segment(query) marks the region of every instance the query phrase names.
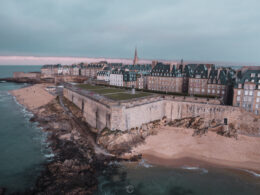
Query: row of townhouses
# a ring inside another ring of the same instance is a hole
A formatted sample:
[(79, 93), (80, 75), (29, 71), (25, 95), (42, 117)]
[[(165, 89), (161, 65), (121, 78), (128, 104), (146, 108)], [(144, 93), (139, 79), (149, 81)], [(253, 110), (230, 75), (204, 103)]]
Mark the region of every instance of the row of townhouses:
[(51, 65), (46, 65), (42, 67), (42, 74), (48, 77), (56, 75), (68, 75), (89, 77), (103, 82), (108, 85), (122, 87), (133, 87), (139, 89), (144, 89), (152, 91), (158, 91), (168, 93), (175, 93), (193, 95), (198, 95), (208, 97), (215, 97), (221, 100), (223, 104), (227, 104), (243, 108), (256, 114), (260, 114), (260, 67), (243, 67), (242, 69), (236, 70), (229, 67), (217, 67), (213, 64), (193, 64), (173, 63), (167, 64), (159, 62), (154, 62), (151, 64), (147, 64), (139, 65), (136, 60), (134, 65), (124, 65), (121, 63), (108, 63), (105, 61), (101, 61), (103, 62), (86, 64), (83, 63), (71, 66)]

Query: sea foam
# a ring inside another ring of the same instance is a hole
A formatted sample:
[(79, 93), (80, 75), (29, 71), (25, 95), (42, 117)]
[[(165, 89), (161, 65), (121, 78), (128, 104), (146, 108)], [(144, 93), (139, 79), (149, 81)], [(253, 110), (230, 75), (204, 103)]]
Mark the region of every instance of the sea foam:
[(182, 166), (181, 168), (186, 170), (197, 171), (202, 171), (200, 172), (204, 174), (208, 173), (208, 170), (204, 168), (196, 167)]
[(245, 169), (241, 169), (244, 171), (251, 174), (252, 175), (256, 177), (260, 177), (260, 174), (250, 170)]
[(149, 164), (143, 159), (139, 162), (139, 166), (142, 166), (146, 168), (150, 168), (154, 166), (150, 164)]

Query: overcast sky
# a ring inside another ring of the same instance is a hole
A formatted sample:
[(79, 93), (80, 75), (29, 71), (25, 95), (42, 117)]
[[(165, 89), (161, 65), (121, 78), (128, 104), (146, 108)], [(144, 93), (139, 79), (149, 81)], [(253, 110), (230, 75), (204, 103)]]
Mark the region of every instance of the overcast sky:
[(94, 57), (125, 58), (133, 58), (134, 48), (137, 47), (140, 58), (149, 59), (174, 59), (216, 61), (245, 62), (251, 62), (260, 63), (260, 0), (254, 0), (159, 0), (35, 0), (0, 0), (0, 55), (45, 56), (71, 56)]

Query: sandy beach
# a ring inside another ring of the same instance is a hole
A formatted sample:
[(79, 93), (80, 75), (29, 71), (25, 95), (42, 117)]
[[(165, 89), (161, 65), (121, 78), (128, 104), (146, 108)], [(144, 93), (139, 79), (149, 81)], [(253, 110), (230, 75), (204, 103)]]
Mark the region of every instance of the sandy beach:
[(173, 166), (181, 166), (185, 165), (190, 166), (197, 166), (204, 162), (210, 163), (215, 165), (228, 167), (245, 169), (257, 171), (257, 173), (260, 173), (260, 137), (252, 137), (241, 135), (239, 135), (237, 140), (233, 138), (229, 138), (218, 135), (212, 131), (200, 137), (198, 136), (192, 137), (193, 131), (194, 130), (190, 129), (171, 127), (166, 126), (156, 130), (158, 131), (158, 135), (149, 136), (145, 141), (145, 143), (138, 146), (132, 150), (133, 153), (142, 154), (144, 159), (151, 163), (160, 165)]
[(45, 88), (49, 85), (45, 84), (38, 84), (31, 86), (15, 90), (9, 92), (16, 97), (17, 101), (31, 111), (45, 105), (54, 99), (55, 97), (46, 91)]

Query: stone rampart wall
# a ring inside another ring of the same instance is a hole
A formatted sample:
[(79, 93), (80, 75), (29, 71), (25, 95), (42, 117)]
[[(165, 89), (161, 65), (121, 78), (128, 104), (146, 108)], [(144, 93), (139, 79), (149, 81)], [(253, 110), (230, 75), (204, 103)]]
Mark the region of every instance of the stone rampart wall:
[(158, 96), (129, 102), (130, 103), (121, 103), (109, 104), (107, 105), (72, 91), (65, 88), (64, 91), (64, 96), (69, 100), (75, 104), (78, 108), (83, 109), (85, 119), (91, 126), (100, 130), (106, 127), (112, 130), (120, 130), (124, 131), (133, 128), (139, 127), (144, 124), (157, 120), (159, 120), (165, 117), (171, 120), (179, 119), (189, 117), (194, 117), (198, 116), (210, 120), (214, 119), (219, 122), (223, 122), (225, 117), (228, 119), (228, 123), (232, 123), (239, 128), (242, 126), (245, 128), (260, 128), (260, 120), (259, 116), (256, 116), (251, 113), (246, 112), (237, 107), (228, 106), (205, 103), (183, 102), (168, 98), (163, 98)]
[(83, 111), (83, 114), (86, 121), (89, 125), (100, 130), (104, 129), (106, 127), (110, 129), (111, 129), (111, 122), (110, 124), (111, 118), (111, 109), (110, 109), (104, 105), (96, 101), (81, 95), (65, 88), (63, 94), (64, 92), (64, 97), (65, 97), (70, 101), (74, 103), (77, 107)]
[(18, 72), (14, 72), (13, 74), (13, 78), (40, 78), (41, 74), (40, 72), (38, 73), (34, 72), (30, 73)]

